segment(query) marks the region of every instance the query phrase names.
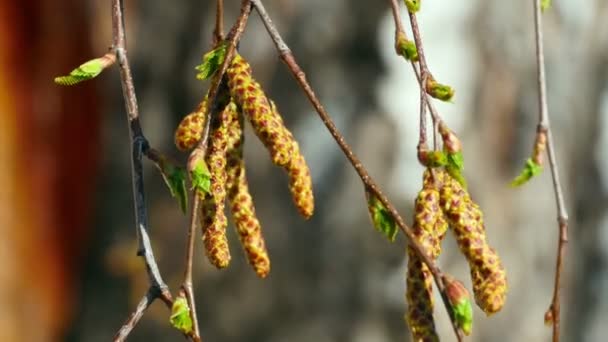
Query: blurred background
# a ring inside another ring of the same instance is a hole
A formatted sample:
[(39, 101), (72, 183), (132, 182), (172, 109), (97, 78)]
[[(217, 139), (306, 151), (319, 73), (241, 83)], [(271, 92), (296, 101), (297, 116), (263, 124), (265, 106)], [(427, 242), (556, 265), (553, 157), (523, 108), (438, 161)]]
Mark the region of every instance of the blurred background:
[[(146, 291), (147, 282), (142, 263), (137, 257), (130, 180), (128, 134), (118, 74), (113, 68), (95, 80), (69, 89), (53, 85), (53, 77), (107, 51), (111, 41), (110, 1), (1, 1), (0, 12), (0, 310), (0, 341), (109, 341)], [(279, 59), (256, 14), (252, 15), (239, 50), (254, 67), (254, 74), (275, 101), (298, 140), (310, 166), (315, 184), (316, 214), (309, 222), (300, 219), (290, 201), (286, 175), (271, 163), (261, 143), (248, 131), (246, 154), (249, 180), (272, 260), (271, 275), (260, 281), (246, 262), (233, 229), (229, 230), (233, 260), (228, 270), (217, 271), (205, 260), (200, 241), (196, 250), (195, 287), (202, 334), (205, 341), (337, 341), (372, 342), (409, 340), (409, 331), (404, 323), (405, 241), (401, 235), (392, 245), (371, 227), (360, 182)], [(505, 308), (489, 319), (477, 308), (471, 341), (548, 341), (552, 330), (543, 325), (543, 316), (551, 299), (557, 238), (556, 212), (549, 171), (519, 190), (507, 186), (531, 152), (537, 117), (532, 1), (468, 1), (426, 1), (419, 16), (429, 66), (437, 80), (457, 88), (454, 104), (436, 104), (447, 122), (462, 137), (470, 191), (485, 213), (489, 241), (499, 252), (507, 269), (510, 289)], [(393, 25), (387, 2), (332, 0), (267, 0), (267, 8), (335, 122), (369, 170), (409, 222), (423, 171), (416, 161), (418, 91), (411, 69), (393, 50)], [(544, 15), (549, 106), (571, 222), (563, 292), (563, 341), (603, 341), (608, 334), (608, 172), (608, 21), (608, 1), (554, 0), (554, 8)], [(153, 146), (183, 162), (186, 156), (173, 147), (173, 131), (182, 117), (196, 107), (209, 85), (196, 80), (194, 68), (210, 45), (215, 1), (146, 1), (126, 1), (128, 43), (144, 131)], [(181, 281), (187, 222), (152, 164), (145, 162), (147, 200), (150, 216), (151, 236), (164, 278), (175, 292)], [(184, 339), (168, 325), (169, 311), (157, 301), (130, 337), (130, 341), (164, 341)], [(446, 238), (439, 266), (470, 284), (467, 265), (451, 237)], [(445, 310), (438, 304), (436, 314), (441, 336), (453, 341)], [(240, 1), (226, 1), (226, 26), (235, 20)]]

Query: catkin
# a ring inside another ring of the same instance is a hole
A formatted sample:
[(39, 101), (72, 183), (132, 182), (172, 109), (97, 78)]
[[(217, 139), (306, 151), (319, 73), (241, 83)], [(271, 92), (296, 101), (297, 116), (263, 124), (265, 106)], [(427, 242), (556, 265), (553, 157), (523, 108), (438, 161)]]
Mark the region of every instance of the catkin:
[(228, 126), (233, 114), (236, 110), (236, 105), (230, 103), (219, 114), (212, 123), (212, 129), (210, 133), (209, 144), (206, 155), (206, 162), (211, 176), (210, 193), (202, 199), (202, 207), (201, 224), (203, 231), (203, 242), (208, 258), (213, 265), (219, 268), (223, 268), (229, 265), (230, 255), (226, 234), (227, 220), (224, 212), (226, 193), (226, 182), (227, 178), (226, 167), (226, 156), (228, 140)]
[[(410, 328), (414, 341), (439, 341), (433, 318), (433, 303), (432, 290), (433, 278), (428, 268), (412, 248), (407, 246), (408, 262), (406, 297), (408, 305), (406, 320)], [(441, 251), (441, 242), (447, 230), (447, 223), (440, 208), (440, 197), (439, 192), (432, 182), (430, 173), (427, 169), (424, 176), (423, 188), (419, 193), (415, 203), (415, 209), (413, 231), (417, 240), (431, 258), (437, 259)]]
[(269, 151), (274, 163), (279, 166), (283, 166), (288, 165), (293, 156), (293, 146), (294, 140), (285, 126), (280, 116), (277, 112), (272, 110), (270, 103), (263, 91), (259, 83), (253, 78), (249, 64), (238, 54), (234, 58), (226, 72), (231, 96), (253, 126), (255, 133)]
[(266, 277), (270, 270), (270, 262), (260, 224), (255, 212), (255, 207), (248, 187), (243, 156), (243, 150), (244, 136), (242, 128), (242, 114), (236, 111), (233, 111), (228, 128), (227, 165), (227, 196), (234, 219), (236, 229), (247, 258), (257, 275), (262, 278)]
[(506, 299), (507, 286), (506, 273), (501, 261), (494, 249), (489, 246), (486, 239), (483, 215), (478, 205), (472, 201), (469, 195), (459, 183), (451, 177), (444, 174), (444, 185), (441, 190), (441, 205), (455, 236), (460, 249), (467, 259), (470, 269), (476, 303), (488, 315), (498, 312), (503, 306)]
[(190, 150), (195, 147), (201, 138), (204, 128), (206, 101), (206, 96), (204, 101), (199, 104), (198, 108), (193, 112), (184, 117), (178, 126), (175, 132), (174, 141), (177, 148), (182, 151)]

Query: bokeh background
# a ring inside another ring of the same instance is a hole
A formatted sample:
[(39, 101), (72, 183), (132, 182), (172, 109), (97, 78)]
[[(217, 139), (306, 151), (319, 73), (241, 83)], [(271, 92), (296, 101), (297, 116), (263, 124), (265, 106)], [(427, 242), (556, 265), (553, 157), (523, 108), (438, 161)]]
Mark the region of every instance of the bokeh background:
[[(118, 74), (113, 68), (93, 81), (71, 88), (57, 87), (51, 80), (86, 60), (105, 53), (111, 41), (109, 1), (2, 0), (0, 4), (0, 286), (0, 341), (105, 341), (110, 340), (147, 289), (142, 262), (134, 256), (136, 246), (130, 182), (128, 134)], [(272, 272), (266, 280), (259, 280), (246, 264), (234, 232), (230, 231), (233, 260), (228, 270), (216, 271), (203, 256), (200, 241), (197, 246), (195, 284), (201, 328), (205, 341), (348, 341), (359, 342), (406, 341), (410, 336), (404, 323), (405, 241), (401, 236), (392, 244), (373, 230), (368, 218), (361, 183), (280, 61), (258, 18), (252, 15), (239, 51), (251, 62), (256, 77), (279, 106), (310, 164), (315, 186), (316, 214), (309, 222), (299, 218), (290, 201), (284, 173), (270, 163), (267, 153), (249, 130), (246, 151), (248, 175), (272, 261)], [(472, 341), (547, 341), (551, 330), (543, 325), (543, 316), (551, 299), (557, 231), (555, 205), (548, 171), (520, 190), (507, 187), (531, 151), (537, 115), (532, 9), (531, 1), (468, 1), (425, 1), (419, 16), (429, 65), (436, 78), (457, 88), (454, 104), (436, 104), (444, 118), (463, 140), (470, 191), (484, 210), (490, 243), (499, 251), (508, 272), (510, 289), (506, 307), (490, 319), (476, 309)], [(410, 66), (393, 53), (393, 27), (387, 2), (332, 0), (267, 0), (267, 8), (340, 130), (404, 216), (411, 219), (413, 199), (421, 183), (422, 168), (416, 163), (418, 92)], [(571, 222), (563, 291), (563, 341), (603, 341), (608, 333), (608, 130), (608, 1), (557, 0), (545, 19), (549, 105)], [(143, 127), (151, 145), (182, 161), (186, 158), (172, 146), (173, 131), (180, 119), (197, 105), (209, 85), (196, 81), (194, 68), (210, 45), (215, 1), (126, 1), (128, 41)], [(175, 291), (182, 275), (187, 220), (169, 194), (152, 163), (144, 163), (152, 240), (165, 280)], [(157, 301), (130, 337), (131, 341), (183, 340), (179, 333), (168, 326), (168, 310)], [(470, 284), (466, 263), (450, 236), (445, 242), (440, 267)], [(445, 310), (439, 304), (436, 317), (444, 340), (453, 340)], [(235, 19), (240, 1), (227, 1), (226, 25)]]

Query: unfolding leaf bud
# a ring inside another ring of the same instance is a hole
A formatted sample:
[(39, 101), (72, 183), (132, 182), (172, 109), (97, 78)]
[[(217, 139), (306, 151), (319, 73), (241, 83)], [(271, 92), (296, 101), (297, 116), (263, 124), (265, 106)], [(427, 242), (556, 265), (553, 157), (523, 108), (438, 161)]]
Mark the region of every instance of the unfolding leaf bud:
[(543, 158), (547, 143), (547, 131), (545, 130), (539, 129), (536, 136), (533, 153), (532, 159), (536, 165), (543, 166), (544, 158)]
[(415, 13), (419, 11), (420, 9), (421, 4), (421, 0), (404, 0), (405, 4), (407, 8), (410, 13)]
[(449, 276), (444, 276), (443, 280), (445, 285), (447, 295), (453, 310), (454, 317), (459, 327), (467, 337), (471, 333), (473, 318), (473, 312), (469, 293), (462, 282)]
[(546, 312), (544, 316), (544, 323), (546, 326), (550, 326), (553, 325), (554, 321), (553, 314), (553, 309), (551, 306)]
[(424, 166), (432, 168), (447, 166), (448, 162), (447, 154), (442, 151), (430, 150), (425, 146), (418, 146), (417, 154), (419, 162)]
[(419, 58), (416, 46), (414, 41), (407, 39), (403, 33), (398, 33), (395, 47), (397, 54), (403, 56), (407, 60), (414, 62), (418, 62)]
[(443, 141), (444, 148), (447, 153), (454, 154), (458, 153), (462, 151), (462, 145), (459, 138), (457, 136), (445, 123), (446, 122), (441, 121), (438, 126), (438, 129)]
[(442, 84), (436, 81), (431, 77), (429, 77), (426, 82), (426, 92), (431, 96), (437, 99), (444, 101), (451, 101), (454, 95), (455, 91), (452, 87), (448, 85)]

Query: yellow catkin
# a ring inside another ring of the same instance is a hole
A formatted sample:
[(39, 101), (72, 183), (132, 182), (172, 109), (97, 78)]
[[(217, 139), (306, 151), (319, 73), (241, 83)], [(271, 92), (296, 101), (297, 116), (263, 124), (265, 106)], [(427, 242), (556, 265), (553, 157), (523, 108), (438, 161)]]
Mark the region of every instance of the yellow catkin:
[(293, 136), (286, 134), (288, 131), (278, 113), (272, 110), (270, 103), (258, 82), (253, 78), (249, 64), (237, 53), (226, 72), (231, 96), (252, 125), (257, 136), (269, 151), (273, 161), (276, 165), (283, 166), (288, 165), (293, 156)]
[(228, 140), (228, 126), (233, 115), (236, 110), (236, 104), (230, 103), (225, 108), (214, 120), (209, 138), (209, 145), (205, 156), (207, 165), (211, 176), (210, 193), (202, 201), (201, 224), (203, 231), (203, 242), (207, 256), (212, 264), (220, 269), (228, 266), (230, 259), (230, 254), (226, 235), (227, 219), (224, 212), (226, 195), (226, 182), (227, 178), (226, 167), (226, 156)]
[(247, 258), (257, 275), (262, 278), (266, 277), (270, 271), (270, 261), (261, 229), (261, 226), (255, 212), (255, 207), (248, 187), (243, 156), (243, 150), (244, 136), (242, 128), (242, 114), (234, 111), (228, 127), (227, 162), (227, 194), (234, 220), (236, 229)]
[[(409, 245), (407, 248), (408, 260), (406, 297), (408, 305), (406, 319), (414, 341), (439, 341), (434, 322), (433, 313), (433, 303), (432, 290), (433, 278), (428, 268)], [(440, 208), (440, 195), (431, 179), (430, 173), (427, 169), (424, 177), (423, 188), (419, 193), (415, 203), (415, 209), (413, 231), (420, 245), (429, 253), (431, 258), (437, 259), (441, 251), (441, 242), (448, 228), (447, 223)]]
[(473, 202), (468, 193), (458, 182), (451, 177), (444, 174), (444, 184), (441, 190), (441, 206), (455, 235), (460, 249), (467, 259), (469, 264), (476, 304), (488, 315), (498, 312), (503, 306), (506, 300), (507, 286), (506, 272), (499, 257), (496, 252), (487, 242), (482, 212), (477, 204)]
[[(198, 143), (202, 137), (204, 129), (208, 100), (207, 102), (208, 92), (195, 110), (183, 118), (175, 131), (174, 142), (177, 148), (182, 151), (192, 150)], [(229, 94), (225, 88), (220, 88), (217, 98), (216, 106), (221, 109), (226, 107), (230, 101)]]
[(298, 143), (294, 141), (294, 156), (286, 168), (289, 175), (289, 188), (295, 205), (301, 215), (306, 219), (310, 218), (314, 212), (314, 199), (312, 179), (311, 177), (310, 170), (302, 154), (299, 149)]
[(174, 141), (177, 148), (182, 151), (186, 151), (195, 147), (201, 138), (204, 128), (205, 115), (206, 101), (206, 97), (199, 105), (196, 110), (182, 119), (175, 132)]

